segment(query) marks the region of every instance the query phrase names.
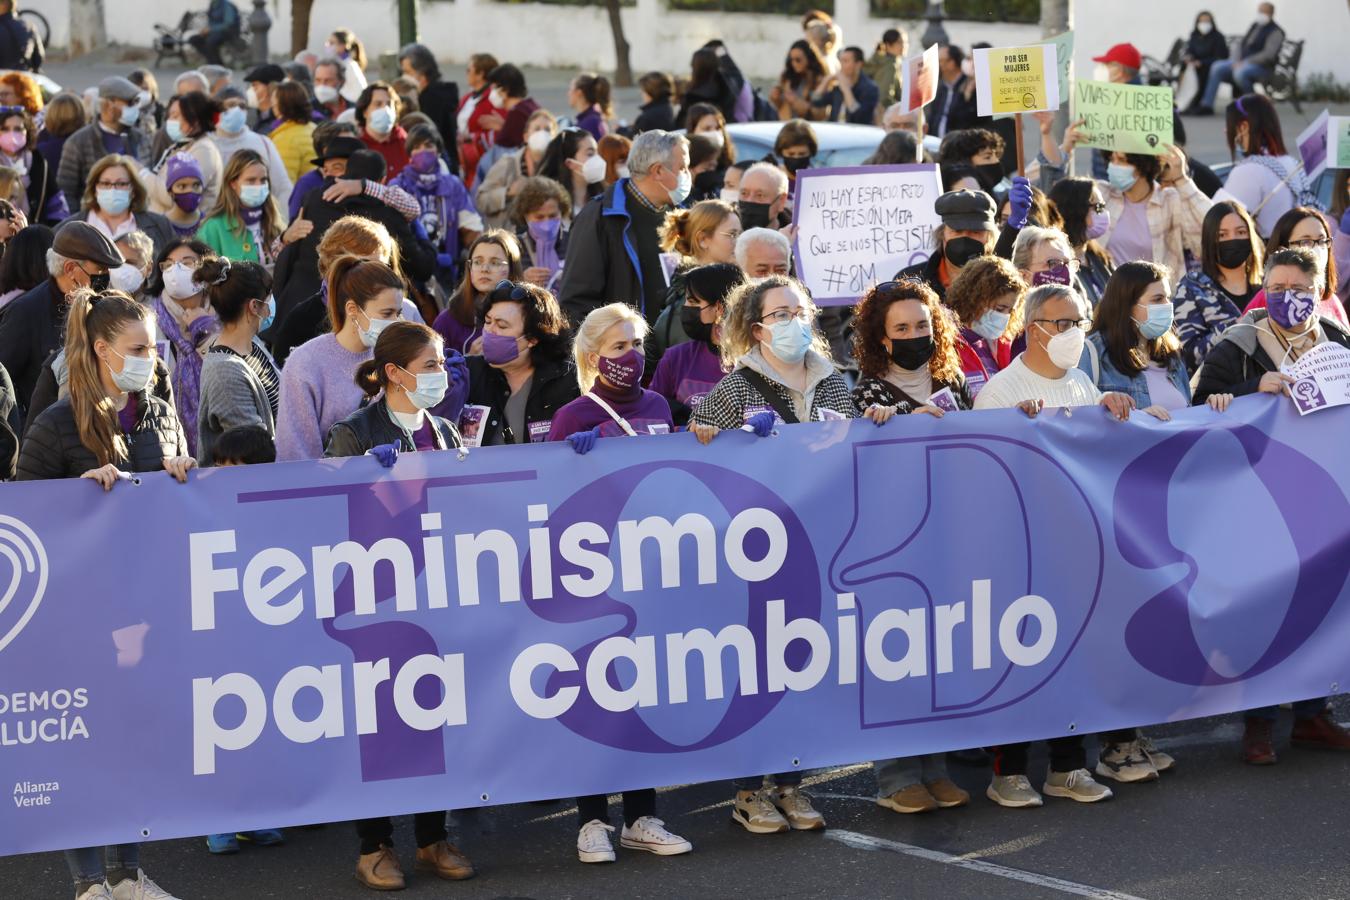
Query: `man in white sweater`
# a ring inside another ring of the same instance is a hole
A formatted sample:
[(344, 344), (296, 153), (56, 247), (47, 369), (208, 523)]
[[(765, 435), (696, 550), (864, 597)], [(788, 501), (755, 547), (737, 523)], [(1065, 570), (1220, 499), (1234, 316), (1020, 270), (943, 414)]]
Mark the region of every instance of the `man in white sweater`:
[(1069, 407), (1102, 404), (1117, 420), (1126, 421), (1135, 405), (1128, 395), (1117, 392), (1102, 393), (1087, 373), (1078, 368), (1085, 344), (1086, 330), (1090, 323), (1087, 302), (1071, 287), (1048, 283), (1034, 289), (1026, 297), (1024, 315), (1026, 326), (1027, 350), (991, 378), (976, 398), (975, 410), (1018, 407), (1033, 417), (1044, 407)]

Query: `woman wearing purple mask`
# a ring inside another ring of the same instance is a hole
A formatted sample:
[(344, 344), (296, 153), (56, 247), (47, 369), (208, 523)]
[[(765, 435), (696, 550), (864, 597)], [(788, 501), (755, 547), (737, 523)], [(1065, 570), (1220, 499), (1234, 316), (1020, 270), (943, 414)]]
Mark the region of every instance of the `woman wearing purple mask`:
[(459, 277), (461, 248), (472, 244), (484, 230), (484, 223), (460, 178), (452, 174), (442, 160), (446, 151), (440, 136), (432, 126), (420, 125), (411, 129), (405, 143), (410, 163), (389, 182), (413, 196), (420, 205), (419, 221), (437, 250), (437, 276), (443, 286), (453, 286)]
[(502, 281), (480, 302), (476, 320), (482, 332), (481, 356), (468, 356), (470, 388), (461, 423), (462, 433), (476, 436), (476, 443), (485, 446), (539, 442), (547, 440), (557, 411), (579, 396), (575, 371), (568, 354), (569, 328), (555, 297), (543, 288), (526, 283)]
[(1098, 305), (1114, 268), (1111, 258), (1099, 242), (1109, 229), (1111, 220), (1103, 194), (1094, 180), (1086, 177), (1071, 177), (1058, 181), (1049, 191), (1048, 198), (1060, 212), (1064, 221), (1063, 229), (1079, 263), (1079, 281), (1083, 294), (1094, 308)]
[(1032, 287), (1048, 284), (1060, 284), (1078, 289), (1080, 294), (1084, 293), (1077, 282), (1080, 263), (1065, 233), (1057, 229), (1027, 225), (1020, 230), (1013, 248), (1012, 261), (1024, 281)]
[(1229, 328), (1208, 353), (1200, 370), (1192, 404), (1205, 403), (1211, 394), (1231, 394), (1238, 397), (1259, 392), (1273, 394), (1288, 393), (1292, 378), (1280, 372), (1281, 366), (1294, 362), (1317, 345), (1330, 341), (1350, 349), (1350, 331), (1336, 319), (1318, 312), (1318, 301), (1325, 288), (1321, 266), (1312, 253), (1301, 249), (1282, 249), (1268, 257), (1264, 282), (1267, 308), (1249, 311)]
[(511, 216), (522, 251), (523, 280), (553, 290), (564, 263), (569, 237), (569, 225), (573, 209), (571, 195), (559, 184), (551, 178), (537, 177), (524, 180), (511, 208)]
[(181, 153), (170, 156), (167, 162), (165, 179), (173, 202), (166, 215), (178, 238), (186, 239), (194, 236), (205, 217), (205, 210), (202, 203), (204, 194), (204, 177), (199, 162), (191, 154)]

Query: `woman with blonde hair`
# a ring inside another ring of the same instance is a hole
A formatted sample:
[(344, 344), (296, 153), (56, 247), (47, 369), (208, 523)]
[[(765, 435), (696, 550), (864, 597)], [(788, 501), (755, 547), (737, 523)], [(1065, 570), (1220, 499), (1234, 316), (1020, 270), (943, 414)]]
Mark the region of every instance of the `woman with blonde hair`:
[(368, 84), (365, 72), (368, 60), (364, 46), (351, 30), (346, 28), (338, 28), (331, 33), (325, 43), (325, 51), (328, 56), (339, 61), (342, 67), (342, 83), (340, 91), (343, 98), (354, 105)]
[(122, 235), (134, 231), (143, 231), (152, 240), (157, 254), (176, 237), (172, 226), (166, 218), (147, 209), (148, 193), (138, 174), (140, 168), (131, 157), (113, 154), (98, 160), (91, 169), (81, 200), (81, 209), (65, 221), (81, 220), (97, 228), (114, 241)]
[(219, 255), (232, 260), (256, 262), (271, 270), (284, 245), (301, 239), (309, 226), (301, 218), (289, 229), (285, 228), (284, 215), (271, 195), (269, 174), (266, 161), (252, 150), (241, 150), (232, 156), (224, 171), (218, 201), (198, 230), (197, 238), (208, 244)]
[(86, 124), (87, 115), (83, 103), (77, 95), (69, 92), (62, 92), (51, 98), (44, 110), (43, 122), (39, 129), (36, 145), (54, 172), (59, 170), (63, 150), (67, 139)]
[(678, 258), (671, 276), (663, 310), (656, 320), (647, 349), (648, 362), (653, 368), (668, 349), (690, 339), (681, 323), (682, 310), (688, 293), (687, 277), (690, 270), (702, 266), (735, 262), (735, 245), (742, 231), (741, 221), (735, 205), (719, 200), (703, 200), (686, 209), (675, 209), (668, 212), (659, 233), (660, 247), (666, 253), (675, 254)]

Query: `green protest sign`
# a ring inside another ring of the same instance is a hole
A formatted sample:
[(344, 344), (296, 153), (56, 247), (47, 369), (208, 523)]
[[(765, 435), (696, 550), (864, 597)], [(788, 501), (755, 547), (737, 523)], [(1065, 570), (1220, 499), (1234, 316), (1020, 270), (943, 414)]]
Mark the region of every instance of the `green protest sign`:
[(1166, 145), (1173, 142), (1173, 90), (1167, 87), (1150, 87), (1092, 81), (1077, 81), (1075, 88), (1075, 116), (1086, 120), (1079, 130), (1078, 147), (1094, 147), (1123, 152), (1161, 155)]

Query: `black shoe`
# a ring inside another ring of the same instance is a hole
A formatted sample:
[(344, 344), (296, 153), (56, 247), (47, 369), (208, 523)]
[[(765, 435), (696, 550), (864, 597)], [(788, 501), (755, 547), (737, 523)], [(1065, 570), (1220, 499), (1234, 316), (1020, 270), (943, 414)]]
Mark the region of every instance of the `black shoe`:
[(974, 767), (988, 767), (991, 763), (991, 757), (985, 750), (977, 748), (949, 751), (948, 755), (951, 760), (959, 764)]

